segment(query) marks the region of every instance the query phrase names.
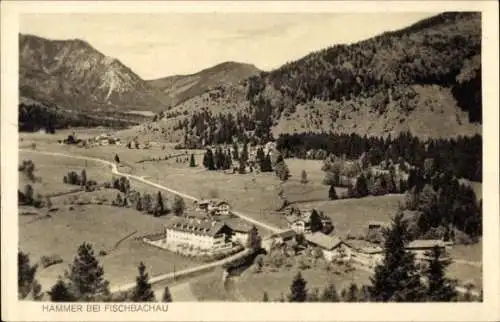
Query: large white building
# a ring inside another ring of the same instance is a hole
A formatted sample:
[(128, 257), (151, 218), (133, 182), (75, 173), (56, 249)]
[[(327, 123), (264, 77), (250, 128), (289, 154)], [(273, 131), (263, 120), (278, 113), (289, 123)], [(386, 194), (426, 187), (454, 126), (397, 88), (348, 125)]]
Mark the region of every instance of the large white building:
[(203, 252), (214, 253), (220, 251), (229, 249), (233, 246), (231, 238), (232, 238), (232, 231), (225, 223), (211, 220), (204, 220), (181, 217), (173, 217), (165, 226), (165, 243), (171, 246), (188, 246)]

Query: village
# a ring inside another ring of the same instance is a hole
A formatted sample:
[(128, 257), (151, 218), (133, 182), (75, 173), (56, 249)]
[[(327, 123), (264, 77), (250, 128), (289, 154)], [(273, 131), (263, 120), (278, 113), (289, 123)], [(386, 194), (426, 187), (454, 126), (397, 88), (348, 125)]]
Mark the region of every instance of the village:
[[(366, 284), (378, 265), (382, 264), (386, 255), (384, 248), (384, 231), (390, 227), (391, 217), (409, 200), (402, 192), (404, 183), (413, 167), (408, 162), (392, 161), (371, 165), (364, 153), (359, 159), (346, 159), (342, 156), (328, 155), (320, 162), (312, 156), (324, 153), (316, 150), (306, 151), (310, 159), (283, 158), (275, 143), (211, 145), (202, 150), (181, 150), (155, 142), (116, 135), (100, 130), (86, 136), (74, 131), (53, 142), (38, 140), (36, 147), (28, 140), (22, 140), (24, 157), (34, 160), (44, 187), (55, 192), (46, 194), (52, 202), (47, 215), (43, 216), (43, 210), (22, 206), (23, 223), (32, 214), (37, 217), (49, 217), (38, 224), (27, 221), (23, 234), (38, 235), (35, 226), (61, 220), (69, 227), (84, 213), (95, 218), (84, 223), (90, 228), (78, 232), (79, 240), (100, 240), (107, 234), (100, 232), (105, 226), (95, 229), (96, 223), (108, 217), (118, 229), (110, 234), (105, 243), (99, 242), (96, 250), (110, 275), (115, 291), (129, 287), (134, 275), (134, 265), (119, 265), (128, 257), (149, 263), (148, 269), (160, 288), (175, 279), (184, 278), (190, 289), (189, 296), (179, 295), (172, 285), (175, 297), (190, 299), (221, 300), (221, 294), (231, 293), (231, 298), (261, 300), (263, 290), (276, 300), (286, 289), (296, 271), (305, 273), (312, 286), (321, 288), (333, 278), (340, 287), (348, 287), (350, 283)], [(460, 257), (456, 265), (454, 259), (467, 247), (462, 244), (455, 249), (455, 241), (440, 233), (412, 239), (406, 246), (406, 251), (413, 253), (417, 264), (423, 269), (429, 263), (431, 250), (439, 249), (443, 259), (453, 260), (453, 274), (459, 275), (463, 292), (480, 285), (481, 277), (462, 268), (466, 266), (480, 269), (481, 262)], [(23, 244), (29, 250), (40, 250), (48, 267), (58, 267), (73, 256), (67, 246), (60, 250), (43, 248), (31, 238), (23, 237)], [(50, 156), (41, 156), (54, 148), (64, 155), (101, 160), (108, 168), (100, 170), (85, 161), (67, 163), (74, 165), (52, 168)], [(50, 286), (60, 268), (41, 270), (45, 288)], [(404, 209), (402, 214), (411, 221), (417, 214), (416, 210)], [(363, 176), (366, 181), (365, 193), (360, 195), (358, 182)], [(61, 173), (57, 183), (50, 185), (50, 174)], [(279, 280), (279, 286), (270, 290), (266, 285), (273, 279)], [(234, 283), (240, 295), (226, 289), (226, 283)], [(157, 209), (161, 191), (165, 205)], [(338, 174), (329, 177), (328, 170), (338, 168)], [(190, 279), (190, 275), (197, 271), (204, 277)], [(83, 170), (87, 170), (86, 184), (82, 187), (83, 177)], [(225, 280), (223, 289), (216, 291), (221, 280)], [(380, 190), (380, 181), (385, 181), (385, 190)], [(34, 181), (38, 193), (41, 184)], [(271, 162), (270, 170), (263, 160)], [(210, 153), (215, 160), (208, 160)], [(178, 208), (178, 201), (185, 205)]]
[[(229, 201), (215, 198), (194, 201), (192, 206), (180, 216), (168, 218), (162, 233), (156, 233), (144, 236), (143, 240), (146, 244), (185, 256), (213, 259), (220, 259), (241, 251), (247, 247), (251, 237), (252, 225), (232, 213)], [(372, 269), (383, 260), (382, 246), (384, 230), (388, 228), (388, 222), (369, 221), (365, 223), (365, 236), (339, 236), (335, 230), (335, 224), (325, 213), (309, 208), (303, 209), (288, 205), (280, 213), (288, 225), (278, 232), (262, 237), (262, 249), (268, 253), (287, 244), (294, 244), (297, 249), (296, 255), (307, 249), (318, 249), (325, 260), (331, 262), (351, 262)], [(266, 156), (272, 157), (274, 161), (277, 154), (275, 141), (259, 145), (248, 145), (240, 144), (216, 146), (208, 146), (207, 149), (227, 151), (230, 155), (248, 154), (243, 173), (260, 172), (259, 150)], [(121, 139), (106, 132), (86, 139), (77, 139), (74, 131), (66, 140), (59, 140), (59, 143), (76, 144), (80, 147), (104, 147), (110, 145), (121, 146)], [(435, 247), (445, 250), (451, 250), (452, 242), (439, 239), (426, 239), (424, 240), (414, 240), (407, 246), (408, 250), (415, 253), (417, 260), (422, 262), (427, 259), (425, 254)], [(147, 141), (140, 143), (136, 137), (123, 146), (129, 149), (161, 149), (161, 144)], [(352, 185), (356, 184), (356, 177), (341, 175), (338, 182), (340, 186)], [(371, 172), (377, 175), (389, 174), (389, 164), (371, 167)], [(407, 178), (407, 174), (401, 169), (410, 169), (410, 164), (393, 165), (397, 175)], [(232, 171), (224, 173), (238, 173), (239, 161), (233, 160)], [(364, 162), (361, 158), (359, 164), (347, 162), (347, 167), (362, 167)], [(308, 158), (316, 152), (311, 150), (307, 152)]]

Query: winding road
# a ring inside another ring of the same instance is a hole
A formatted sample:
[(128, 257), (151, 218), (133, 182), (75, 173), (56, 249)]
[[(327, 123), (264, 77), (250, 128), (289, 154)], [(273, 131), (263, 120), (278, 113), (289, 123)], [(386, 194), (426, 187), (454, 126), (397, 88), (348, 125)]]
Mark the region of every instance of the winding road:
[[(35, 153), (58, 157), (64, 157), (97, 162), (109, 166), (113, 174), (126, 177), (130, 179), (135, 180), (154, 187), (171, 193), (193, 201), (198, 200), (197, 198), (179, 191), (172, 189), (145, 179), (144, 176), (139, 176), (120, 172), (117, 167), (116, 163), (109, 161), (97, 158), (55, 152), (19, 149), (20, 152)], [(209, 269), (218, 266), (225, 264), (244, 256), (248, 255), (248, 250), (244, 251), (221, 260), (214, 262), (197, 266), (173, 273), (168, 273), (151, 278), (149, 283), (154, 284), (174, 277), (178, 277)], [(269, 225), (260, 221), (256, 220), (241, 212), (237, 211), (232, 211), (233, 214), (248, 222), (264, 228), (274, 233), (278, 233), (282, 230), (277, 227)], [(125, 291), (134, 287), (135, 286), (135, 282), (118, 286), (111, 289), (111, 292)]]

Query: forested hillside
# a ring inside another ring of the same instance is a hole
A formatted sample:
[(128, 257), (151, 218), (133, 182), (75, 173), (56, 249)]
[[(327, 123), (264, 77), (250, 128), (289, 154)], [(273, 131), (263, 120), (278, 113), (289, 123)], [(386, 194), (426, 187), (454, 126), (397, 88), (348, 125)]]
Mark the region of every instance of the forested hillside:
[[(419, 137), (453, 137), (457, 135), (473, 135), (481, 132), (482, 113), (481, 90), (481, 17), (479, 13), (448, 12), (419, 22), (402, 30), (391, 32), (351, 45), (337, 45), (311, 54), (299, 60), (288, 63), (275, 70), (250, 77), (244, 84), (232, 86), (222, 86), (189, 100), (164, 113), (158, 123), (147, 125), (163, 129), (159, 132), (166, 140), (182, 137), (184, 131), (187, 135), (200, 134), (198, 140), (209, 144), (212, 138), (228, 137), (232, 135), (266, 137), (272, 133), (275, 137), (282, 133), (317, 132), (356, 133), (362, 135), (388, 136), (408, 131)], [(251, 121), (245, 124), (237, 122), (233, 124), (228, 121), (228, 113), (234, 116), (239, 112), (246, 115)], [(203, 122), (199, 121), (200, 109), (204, 109)], [(209, 134), (204, 130), (210, 127), (215, 131)]]

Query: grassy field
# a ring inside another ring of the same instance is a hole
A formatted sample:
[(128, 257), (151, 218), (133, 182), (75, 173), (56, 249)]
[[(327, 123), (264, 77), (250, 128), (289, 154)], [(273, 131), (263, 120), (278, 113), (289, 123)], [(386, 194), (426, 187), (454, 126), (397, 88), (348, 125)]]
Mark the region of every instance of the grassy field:
[(99, 183), (111, 180), (111, 173), (108, 167), (100, 163), (69, 158), (62, 158), (34, 153), (20, 151), (19, 156), (19, 164), (24, 160), (32, 160), (35, 165), (35, 176), (40, 177), (41, 181), (34, 183), (28, 180), (24, 174), (19, 171), (19, 189), (23, 189), (26, 184), (31, 184), (35, 190), (35, 193), (39, 193), (43, 195), (51, 194), (69, 191), (78, 187), (76, 186), (63, 183), (63, 178), (69, 171), (76, 171), (79, 175), (82, 169), (86, 169), (88, 180), (95, 180)]
[(206, 301), (210, 302), (215, 301), (235, 301), (234, 297), (228, 292), (224, 286), (222, 279), (223, 270), (219, 268), (203, 276), (192, 283), (190, 283), (190, 291), (193, 296), (199, 301)]
[[(36, 261), (42, 256), (56, 254), (62, 257), (64, 262), (39, 271), (37, 277), (45, 288), (53, 284), (58, 276), (62, 274), (74, 257), (78, 247), (84, 241), (93, 244), (96, 256), (101, 249), (109, 252), (108, 256), (100, 257), (107, 277), (112, 284), (129, 283), (135, 279), (138, 264), (142, 261), (146, 264), (151, 276), (169, 272), (175, 269), (180, 270), (197, 264), (196, 261), (145, 244), (138, 240), (134, 240), (133, 237), (161, 231), (164, 218), (157, 218), (139, 213), (134, 210), (105, 206), (89, 205), (87, 206), (78, 206), (72, 211), (62, 206), (59, 212), (53, 213), (51, 218), (42, 219), (29, 223), (33, 220), (32, 216), (20, 216), (19, 221), (19, 237), (20, 249), (30, 254), (32, 261)], [(113, 249), (118, 241), (134, 231), (138, 232)]]
[(335, 228), (336, 234), (344, 237), (349, 233), (352, 235), (357, 236), (365, 233), (368, 221), (373, 220), (378, 221), (389, 222), (391, 217), (398, 208), (398, 203), (404, 199), (404, 195), (396, 194), (374, 197), (373, 196), (357, 199), (345, 199), (330, 201), (307, 203), (302, 205), (321, 210), (330, 217)]
[(482, 242), (480, 242), (470, 245), (455, 245), (449, 252), (451, 256), (455, 259), (473, 261), (482, 262), (482, 257), (483, 251)]

